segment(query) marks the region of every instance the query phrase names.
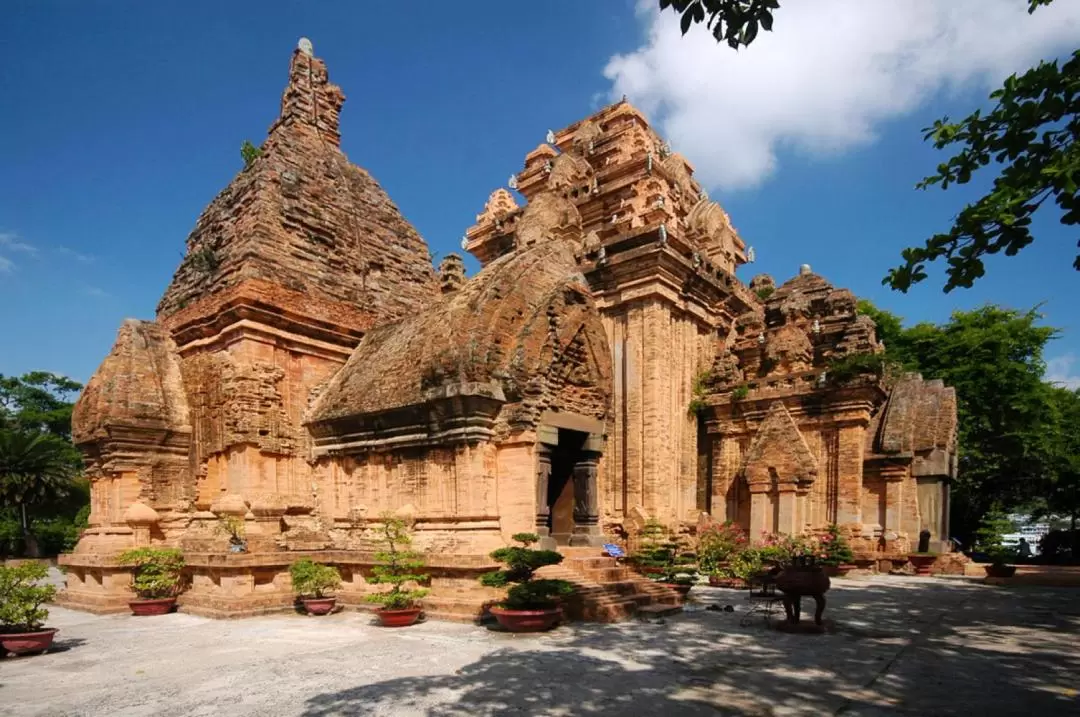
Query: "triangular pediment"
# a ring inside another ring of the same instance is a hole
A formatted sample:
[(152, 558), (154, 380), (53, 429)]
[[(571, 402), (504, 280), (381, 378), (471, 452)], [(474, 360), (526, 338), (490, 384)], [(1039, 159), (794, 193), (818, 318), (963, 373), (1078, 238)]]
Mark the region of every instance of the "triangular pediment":
[(748, 484), (795, 483), (808, 483), (816, 480), (818, 469), (817, 460), (795, 422), (782, 402), (773, 403), (761, 424), (743, 460), (742, 471)]

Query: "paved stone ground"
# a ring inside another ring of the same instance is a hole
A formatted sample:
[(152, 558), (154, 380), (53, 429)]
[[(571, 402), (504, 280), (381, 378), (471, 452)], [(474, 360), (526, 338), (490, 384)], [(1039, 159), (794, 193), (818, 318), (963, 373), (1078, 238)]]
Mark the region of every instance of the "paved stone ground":
[(830, 631), (823, 635), (791, 635), (768, 629), (762, 621), (740, 627), (743, 593), (704, 587), (694, 588), (699, 601), (736, 605), (736, 613), (695, 610), (657, 624), (637, 622), (614, 625), (576, 624), (539, 636), (508, 635), (473, 626), (431, 622), (396, 631), (374, 627), (367, 615), (353, 612), (318, 618), (291, 615), (218, 622), (181, 614), (153, 618), (99, 617), (55, 608), (50, 624), (61, 629), (56, 650), (43, 656), (0, 659), (0, 715), (219, 715), (240, 716), (427, 715), (442, 717), (529, 715), (957, 715), (1080, 714), (1080, 590), (994, 587), (954, 579), (878, 578), (869, 580), (836, 580), (829, 596)]

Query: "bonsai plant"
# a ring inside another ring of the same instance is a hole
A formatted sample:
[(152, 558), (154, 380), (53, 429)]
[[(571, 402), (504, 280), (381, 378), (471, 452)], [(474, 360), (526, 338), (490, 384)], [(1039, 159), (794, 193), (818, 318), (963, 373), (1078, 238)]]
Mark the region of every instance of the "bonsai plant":
[(307, 557), (296, 561), (290, 565), (290, 574), (293, 588), (307, 612), (313, 615), (324, 615), (330, 613), (336, 605), (336, 599), (330, 593), (341, 585), (340, 574), (336, 568), (316, 562)]
[(657, 553), (668, 541), (669, 537), (668, 532), (664, 525), (654, 519), (650, 519), (645, 524), (638, 535), (638, 545), (628, 561), (633, 566), (640, 572), (646, 575), (653, 576), (664, 574), (665, 569), (664, 558), (658, 558)]
[(535, 579), (534, 574), (541, 567), (559, 564), (564, 557), (556, 551), (534, 549), (529, 546), (539, 541), (539, 536), (531, 533), (519, 533), (511, 536), (519, 545), (503, 547), (492, 552), (491, 558), (505, 564), (506, 568), (485, 574), (480, 577), (481, 584), (490, 587), (509, 587), (505, 600), (490, 610), (502, 627), (513, 632), (531, 632), (547, 630), (554, 626), (561, 618), (560, 599), (573, 592), (573, 585), (567, 581), (555, 579)]
[(220, 519), (219, 525), (219, 529), (229, 536), (229, 552), (246, 552), (245, 527), (245, 523), (242, 517), (234, 515), (226, 515)]
[(985, 553), (991, 563), (984, 568), (988, 577), (999, 578), (1009, 578), (1015, 574), (1016, 566), (1009, 563), (1017, 557), (1014, 551), (1003, 545), (1003, 535), (1012, 530), (1012, 524), (1005, 515), (998, 511), (991, 511), (984, 516), (975, 534), (977, 551)]
[(368, 579), (368, 583), (392, 585), (391, 590), (373, 593), (366, 596), (367, 601), (381, 605), (376, 614), (384, 626), (393, 627), (407, 626), (415, 623), (421, 612), (420, 600), (429, 593), (427, 589), (405, 587), (409, 583), (420, 583), (428, 577), (417, 571), (425, 565), (421, 554), (408, 549), (412, 541), (405, 520), (393, 517), (385, 517), (381, 529), (384, 549), (376, 553), (377, 564)]
[(126, 551), (118, 557), (120, 563), (134, 566), (132, 588), (139, 598), (128, 603), (134, 615), (142, 616), (167, 614), (175, 605), (177, 596), (181, 590), (183, 570), (185, 565), (182, 551), (172, 548), (155, 548), (145, 547)]
[(51, 646), (57, 629), (43, 627), (50, 612), (41, 606), (54, 598), (56, 591), (55, 585), (38, 583), (47, 577), (47, 567), (41, 562), (26, 562), (17, 565), (7, 566), (0, 565), (0, 646), (4, 651), (19, 654), (43, 652)]

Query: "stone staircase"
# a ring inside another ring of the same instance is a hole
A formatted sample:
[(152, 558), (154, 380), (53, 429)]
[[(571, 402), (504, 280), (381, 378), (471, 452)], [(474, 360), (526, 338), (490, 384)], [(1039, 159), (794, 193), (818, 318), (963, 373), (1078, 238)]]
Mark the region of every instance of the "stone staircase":
[(574, 593), (566, 600), (564, 609), (567, 619), (600, 622), (615, 622), (631, 618), (641, 610), (654, 615), (670, 614), (681, 610), (682, 598), (674, 591), (644, 577), (627, 567), (618, 564), (614, 558), (604, 556), (599, 548), (562, 548), (558, 551), (564, 555), (564, 561), (559, 565), (542, 568), (537, 574), (538, 577), (566, 580), (574, 585)]

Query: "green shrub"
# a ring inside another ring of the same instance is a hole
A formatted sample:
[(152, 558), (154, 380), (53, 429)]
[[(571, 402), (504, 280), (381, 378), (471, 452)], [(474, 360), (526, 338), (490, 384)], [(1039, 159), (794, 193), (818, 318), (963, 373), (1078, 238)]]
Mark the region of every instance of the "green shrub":
[(41, 555), (54, 556), (64, 552), (71, 552), (78, 541), (82, 531), (68, 518), (54, 518), (45, 520), (35, 520), (30, 528), (38, 542)]
[(667, 529), (656, 520), (649, 520), (642, 529), (639, 540), (639, 546), (629, 561), (640, 568), (656, 581), (675, 584), (694, 584), (698, 574), (695, 557), (685, 552), (677, 541), (671, 538)]
[(556, 551), (535, 549), (528, 547), (540, 540), (538, 535), (530, 533), (518, 533), (511, 537), (521, 546), (509, 546), (495, 550), (490, 554), (493, 559), (506, 565), (505, 569), (484, 574), (480, 578), (481, 584), (490, 587), (505, 587), (510, 584), (506, 599), (501, 603), (502, 607), (512, 610), (541, 610), (556, 607), (558, 598), (573, 593), (573, 586), (568, 581), (553, 579), (534, 579), (535, 571), (542, 567), (561, 563), (564, 557)]
[(244, 165), (245, 169), (251, 166), (258, 157), (262, 155), (262, 150), (254, 145), (248, 140), (244, 140), (241, 146), (240, 152)]
[(848, 543), (835, 524), (830, 524), (823, 535), (819, 536), (817, 540), (823, 557), (818, 560), (822, 565), (837, 566), (844, 564), (851, 564), (854, 560), (854, 555)]
[(41, 606), (55, 598), (56, 587), (50, 584), (40, 584), (48, 575), (46, 564), (34, 561), (12, 566), (0, 566), (0, 631), (9, 633), (32, 632), (42, 628), (49, 615), (49, 611)]
[(320, 599), (328, 597), (330, 593), (340, 587), (341, 583), (340, 573), (335, 567), (315, 562), (309, 558), (305, 558), (296, 561), (290, 565), (290, 574), (294, 591), (301, 597)]
[(0, 556), (19, 556), (23, 555), (25, 547), (21, 524), (18, 519), (7, 515), (0, 515)]
[(132, 588), (141, 599), (160, 599), (174, 597), (181, 591), (183, 572), (185, 562), (181, 551), (173, 548), (152, 548), (146, 547), (125, 551), (118, 558), (121, 563), (134, 566)]
[(716, 574), (721, 562), (726, 562), (734, 555), (747, 548), (748, 539), (744, 530), (733, 522), (728, 521), (722, 524), (714, 524), (709, 526), (699, 535), (697, 553), (700, 569), (707, 573)]
[(1015, 551), (1003, 545), (1003, 536), (1013, 530), (1013, 524), (1001, 511), (990, 511), (983, 518), (975, 533), (976, 545), (976, 550), (985, 553), (994, 565), (1002, 565), (1017, 558)]
[(390, 590), (366, 595), (365, 600), (380, 605), (389, 610), (400, 610), (413, 607), (430, 591), (420, 588), (406, 589), (406, 583), (420, 583), (427, 579), (427, 575), (419, 571), (424, 567), (424, 561), (420, 553), (408, 549), (412, 541), (412, 537), (404, 520), (390, 516), (385, 516), (382, 525), (382, 541), (384, 549), (376, 553), (377, 564), (367, 582), (377, 584), (388, 584), (392, 586)]

